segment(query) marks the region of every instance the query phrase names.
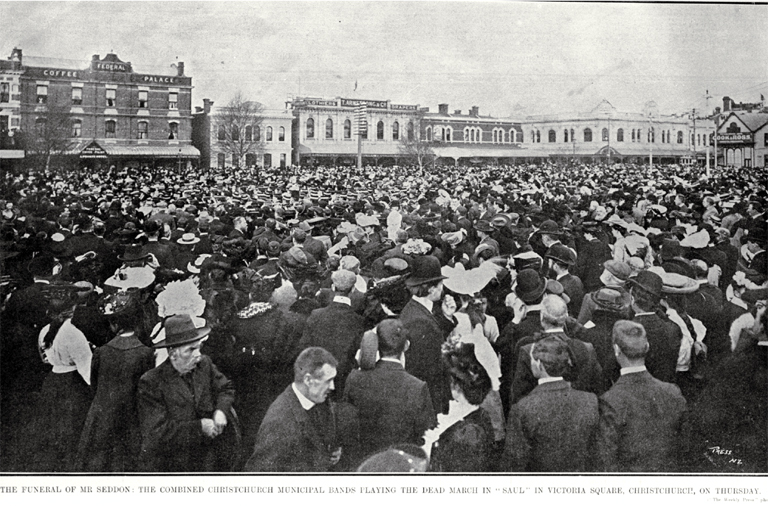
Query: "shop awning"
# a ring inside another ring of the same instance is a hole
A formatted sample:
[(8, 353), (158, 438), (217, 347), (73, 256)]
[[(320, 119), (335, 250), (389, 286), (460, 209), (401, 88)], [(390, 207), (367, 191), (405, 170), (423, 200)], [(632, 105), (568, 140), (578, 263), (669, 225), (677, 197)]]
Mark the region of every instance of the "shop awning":
[(103, 143), (93, 140), (81, 141), (68, 150), (64, 154), (77, 155), (81, 158), (103, 158), (115, 157), (158, 158), (169, 158), (184, 159), (199, 158), (200, 154), (198, 149), (190, 145), (168, 146), (136, 145), (123, 145)]
[(2, 149), (0, 152), (0, 159), (22, 159), (26, 156), (24, 150), (6, 149)]

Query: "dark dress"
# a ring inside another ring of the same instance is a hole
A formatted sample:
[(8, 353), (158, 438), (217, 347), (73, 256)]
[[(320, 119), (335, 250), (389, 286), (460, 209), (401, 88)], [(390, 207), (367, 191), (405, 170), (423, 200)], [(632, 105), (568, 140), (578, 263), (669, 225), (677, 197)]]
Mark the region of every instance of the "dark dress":
[(81, 437), (78, 453), (78, 467), (85, 472), (120, 472), (137, 470), (139, 453), (141, 446), (141, 437), (137, 406), (137, 390), (140, 377), (154, 367), (154, 354), (152, 349), (142, 344), (134, 334), (119, 335), (94, 352), (91, 368), (91, 387), (96, 395), (88, 413)]
[(433, 447), (431, 456), (430, 471), (435, 472), (491, 472), (493, 463), (491, 458), (494, 439), (494, 433), (490, 417), (482, 408), (478, 408), (442, 433)]

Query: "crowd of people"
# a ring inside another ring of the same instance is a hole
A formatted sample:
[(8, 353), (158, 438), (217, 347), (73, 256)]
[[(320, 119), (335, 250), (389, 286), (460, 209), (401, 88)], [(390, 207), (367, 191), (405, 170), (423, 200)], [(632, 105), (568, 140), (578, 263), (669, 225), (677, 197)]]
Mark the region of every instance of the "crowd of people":
[(4, 176), (0, 206), (2, 465), (4, 471), (65, 472), (672, 472), (768, 472), (768, 391), (766, 170), (701, 167), (672, 165), (592, 164), (507, 166), (225, 168), (207, 171), (108, 167), (66, 173), (31, 170)]

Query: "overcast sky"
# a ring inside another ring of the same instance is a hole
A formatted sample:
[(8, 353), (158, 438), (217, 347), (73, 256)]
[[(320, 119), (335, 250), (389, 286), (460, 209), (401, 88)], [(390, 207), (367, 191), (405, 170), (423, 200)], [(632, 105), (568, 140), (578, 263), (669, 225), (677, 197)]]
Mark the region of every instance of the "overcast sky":
[(81, 60), (86, 68), (92, 54), (116, 53), (122, 60), (132, 62), (135, 71), (166, 73), (173, 62), (183, 61), (194, 85), (192, 105), (201, 105), (204, 97), (223, 105), (237, 91), (272, 108), (283, 108), (286, 100), (295, 95), (375, 99), (428, 106), (435, 112), (440, 102), (464, 111), (477, 104), (482, 115), (521, 118), (529, 114), (590, 110), (605, 98), (621, 111), (641, 111), (646, 101), (655, 101), (661, 114), (681, 113), (692, 108), (706, 109), (705, 90), (711, 93), (710, 111), (727, 95), (739, 102), (755, 102), (768, 93), (768, 9), (765, 5), (620, 3), (454, 2), (279, 2), (0, 2), (0, 54), (7, 58), (15, 45), (22, 48), (25, 55)]

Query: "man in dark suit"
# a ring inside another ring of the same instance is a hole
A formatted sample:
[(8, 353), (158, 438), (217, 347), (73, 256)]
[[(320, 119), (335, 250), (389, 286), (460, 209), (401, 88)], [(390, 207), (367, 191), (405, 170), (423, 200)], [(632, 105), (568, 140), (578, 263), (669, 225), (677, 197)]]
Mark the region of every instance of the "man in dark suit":
[(343, 449), (338, 445), (339, 437), (333, 405), (328, 398), (334, 387), (337, 361), (331, 353), (321, 348), (314, 347), (303, 350), (294, 364), (294, 380), (270, 406), (259, 429), (253, 453), (243, 469), (248, 472), (328, 472), (339, 462)]
[(576, 256), (571, 249), (559, 243), (550, 246), (544, 258), (550, 260), (550, 270), (548, 277), (557, 281), (563, 286), (563, 290), (569, 296), (568, 308), (569, 314), (574, 317), (578, 316), (584, 297), (584, 288), (581, 280), (569, 272), (569, 268), (575, 264), (576, 260)]
[(443, 365), (441, 346), (456, 324), (454, 316), (456, 309), (456, 303), (451, 296), (443, 300), (443, 280), (439, 260), (433, 256), (417, 256), (411, 263), (411, 274), (405, 283), (413, 296), (401, 311), (400, 318), (407, 332), (411, 345), (406, 354), (406, 371), (424, 381), (428, 384), (433, 404), (437, 412), (447, 412), (448, 403), (451, 398), (448, 377)]
[(679, 430), (686, 407), (686, 401), (677, 385), (657, 380), (646, 370), (645, 359), (649, 346), (643, 326), (638, 323), (622, 320), (615, 324), (613, 332), (614, 351), (621, 368), (621, 376), (609, 391), (602, 395), (599, 400), (600, 419), (597, 443), (598, 470), (606, 472), (673, 472), (676, 468), (677, 452), (680, 445)]
[(635, 315), (632, 321), (642, 325), (645, 330), (649, 345), (649, 349), (645, 356), (645, 365), (649, 373), (655, 378), (668, 383), (674, 382), (677, 363), (682, 335), (680, 327), (670, 320), (659, 308), (663, 283), (661, 277), (651, 271), (642, 271), (635, 277), (630, 279), (630, 292)]
[(299, 346), (301, 350), (313, 346), (325, 348), (338, 360), (337, 375), (337, 380), (340, 385), (344, 384), (347, 376), (354, 366), (354, 357), (365, 331), (365, 318), (355, 312), (351, 306), (350, 293), (354, 288), (356, 280), (355, 274), (350, 271), (340, 269), (332, 273), (331, 277), (334, 294), (333, 301), (326, 307), (313, 310), (307, 320)]
[(162, 233), (162, 224), (158, 221), (150, 219), (144, 225), (144, 230), (149, 241), (141, 247), (141, 254), (152, 254), (157, 261), (160, 267), (171, 269), (175, 268), (174, 252), (172, 246), (159, 240)]
[(556, 337), (550, 336), (537, 341), (531, 348), (531, 369), (539, 384), (525, 397), (510, 409), (506, 437), (504, 468), (511, 472), (583, 472), (590, 471), (592, 448), (598, 424), (598, 401), (596, 395), (572, 389), (570, 385), (563, 377), (569, 368), (570, 357), (567, 343)]
[(140, 379), (138, 389), (138, 408), (142, 434), (141, 463), (142, 470), (153, 472), (191, 472), (231, 470), (233, 450), (233, 429), (225, 430), (230, 426), (234, 391), (231, 381), (222, 374), (207, 356), (199, 354), (202, 341), (210, 332), (209, 327), (197, 328), (190, 315), (176, 315), (167, 319), (164, 324), (166, 338), (154, 346), (169, 348), (169, 358), (159, 366), (145, 373)]
[(345, 385), (344, 400), (350, 403), (358, 409), (360, 421), (361, 449), (365, 456), (398, 443), (406, 443), (423, 446), (423, 433), (436, 425), (436, 419), (427, 384), (406, 372), (403, 365), (409, 344), (406, 332), (400, 321), (395, 319), (388, 319), (380, 322), (376, 329), (380, 359), (371, 370), (356, 369), (350, 374)]

